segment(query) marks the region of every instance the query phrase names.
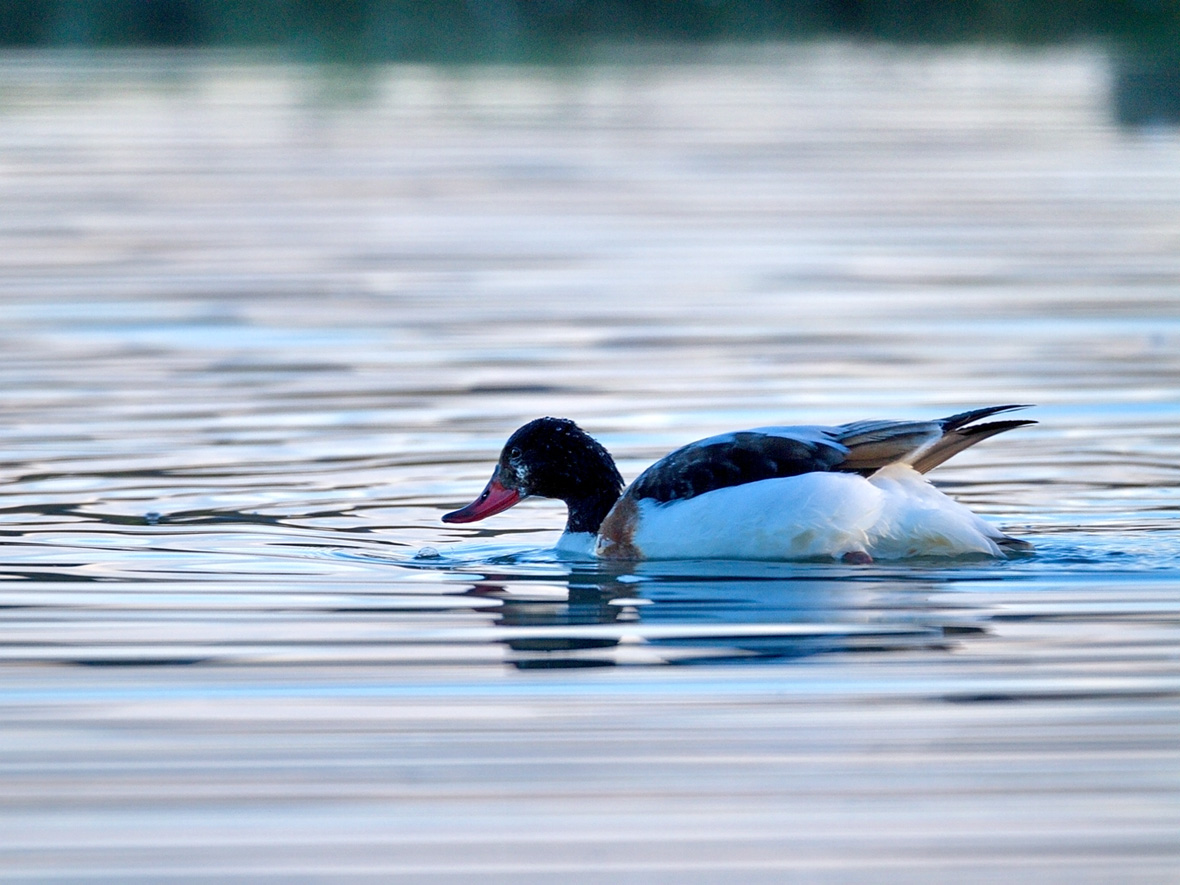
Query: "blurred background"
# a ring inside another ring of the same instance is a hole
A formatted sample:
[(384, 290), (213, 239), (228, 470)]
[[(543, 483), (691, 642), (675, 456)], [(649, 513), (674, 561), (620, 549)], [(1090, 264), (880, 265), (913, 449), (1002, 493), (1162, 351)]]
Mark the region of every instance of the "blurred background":
[(1031, 47), (1084, 43), (1108, 48), (1114, 57), (1114, 112), (1124, 124), (1180, 123), (1180, 9), (1165, 0), (1094, 0), (1069, 4), (989, 2), (944, 3), (909, 0), (688, 0), (672, 3), (631, 0), (447, 0), (426, 4), (396, 0), (343, 0), (334, 4), (285, 0), (264, 4), (226, 0), (7, 0), (0, 9), (0, 47), (90, 49), (139, 47), (265, 50), (289, 62), (363, 65), (410, 62), (440, 64), (491, 63), (565, 64), (583, 62), (601, 45), (677, 45), (683, 49), (721, 43), (753, 44), (784, 41), (855, 40), (906, 46), (984, 43)]
[(1034, 45), (1093, 39), (1129, 41), (1163, 50), (1174, 44), (1177, 14), (1173, 4), (1153, 1), (1095, 0), (1073, 4), (974, 2), (949, 5), (921, 0), (734, 0), (725, 3), (700, 0), (673, 3), (615, 0), (593, 3), (576, 0), (446, 0), (428, 5), (396, 0), (355, 0), (330, 4), (282, 0), (264, 6), (233, 0), (11, 0), (3, 7), (5, 42), (10, 45), (107, 47), (132, 45), (275, 47), (304, 60), (409, 61), (559, 61), (595, 42), (660, 42), (699, 43), (722, 40), (771, 41), (823, 38), (858, 38), (907, 42), (987, 41)]
[[(510, 2), (200, 2), (196, 0), (0, 1), (0, 856), (0, 877), (20, 881), (333, 881), (936, 882), (956, 881), (1171, 882), (1180, 863), (1180, 658), (1180, 5), (1162, 2)], [(999, 562), (637, 564), (619, 571), (556, 557), (563, 506), (532, 500), (479, 525), (445, 527), (438, 518), (481, 490), (506, 436), (538, 414), (572, 416), (614, 453), (626, 479), (681, 443), (743, 426), (932, 417), (1014, 401), (1039, 423), (974, 447), (932, 474), (941, 488), (1037, 548), (1035, 557)]]

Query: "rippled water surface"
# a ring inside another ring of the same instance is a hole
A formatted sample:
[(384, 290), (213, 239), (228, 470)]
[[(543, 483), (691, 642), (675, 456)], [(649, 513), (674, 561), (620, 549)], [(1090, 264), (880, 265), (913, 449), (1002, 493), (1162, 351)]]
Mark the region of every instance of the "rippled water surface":
[[(913, 52), (801, 46), (698, 61), (611, 61), (570, 69), (294, 69), (228, 57), (0, 57), (0, 471), (0, 832), (0, 877), (6, 880), (543, 881), (1174, 881), (1180, 858), (1180, 136), (1111, 128), (1105, 59), (1097, 53)], [(508, 433), (538, 414), (571, 416), (614, 452), (627, 479), (679, 444), (730, 428), (880, 417), (925, 418), (1007, 401), (1034, 403), (1037, 425), (987, 441), (932, 474), (942, 488), (1037, 548), (1022, 559), (869, 565), (678, 562), (604, 568), (555, 556), (563, 506), (532, 500), (482, 524), (446, 527), (438, 517), (479, 492)]]

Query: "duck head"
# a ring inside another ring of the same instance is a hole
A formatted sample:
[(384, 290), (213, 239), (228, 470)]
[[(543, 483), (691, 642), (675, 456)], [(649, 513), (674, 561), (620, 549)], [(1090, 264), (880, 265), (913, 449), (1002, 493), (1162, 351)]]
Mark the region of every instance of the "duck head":
[(441, 520), (450, 523), (465, 523), (477, 521), (501, 512), (529, 496), (561, 499), (567, 504), (569, 515), (566, 528), (568, 532), (596, 532), (604, 517), (621, 494), (623, 480), (607, 450), (569, 419), (546, 417), (529, 422), (513, 433), (504, 446), (491, 478), (480, 495), (467, 506), (444, 515)]

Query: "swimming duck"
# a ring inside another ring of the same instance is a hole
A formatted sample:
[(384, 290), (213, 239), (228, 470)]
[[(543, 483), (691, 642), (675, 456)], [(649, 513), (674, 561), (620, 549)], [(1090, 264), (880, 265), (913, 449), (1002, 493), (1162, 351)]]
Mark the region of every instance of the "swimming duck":
[(502, 512), (530, 495), (565, 501), (569, 516), (558, 550), (612, 559), (746, 559), (769, 560), (838, 559), (852, 563), (921, 556), (1003, 555), (1032, 548), (1028, 543), (1007, 536), (935, 488), (923, 474), (965, 449), (1001, 432), (1036, 423), (1028, 420), (977, 421), (1026, 406), (1004, 405), (973, 410), (931, 421), (868, 420), (835, 426), (766, 427), (723, 434), (685, 445), (647, 468), (627, 489), (608, 451), (570, 419), (546, 417), (528, 422), (509, 437), (484, 492), (468, 505), (441, 517), (446, 523), (469, 523)]

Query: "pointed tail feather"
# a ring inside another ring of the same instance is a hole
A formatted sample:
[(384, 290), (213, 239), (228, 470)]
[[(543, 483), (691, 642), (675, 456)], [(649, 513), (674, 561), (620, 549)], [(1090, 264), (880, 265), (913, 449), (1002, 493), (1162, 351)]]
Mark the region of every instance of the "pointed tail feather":
[(941, 424), (945, 431), (957, 430), (976, 421), (1001, 413), (1031, 408), (1030, 404), (1009, 404), (982, 408), (959, 413), (939, 420), (935, 423)]
[(972, 410), (933, 421), (861, 421), (835, 428), (836, 439), (850, 451), (836, 469), (870, 475), (885, 466), (895, 463), (908, 463), (919, 472), (924, 473), (969, 447), (1001, 432), (1037, 423), (1031, 420), (1007, 420), (978, 424), (972, 423), (997, 414), (1027, 407), (1023, 405), (1003, 405)]
[(911, 466), (920, 473), (925, 473), (962, 451), (986, 439), (1003, 432), (1038, 423), (1034, 420), (1019, 419), (973, 424), (972, 422), (1000, 413), (1028, 407), (1024, 405), (1006, 405), (970, 411), (951, 416), (942, 420), (943, 436), (925, 449), (918, 453)]

